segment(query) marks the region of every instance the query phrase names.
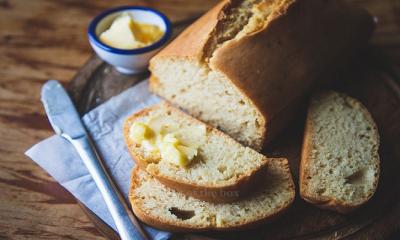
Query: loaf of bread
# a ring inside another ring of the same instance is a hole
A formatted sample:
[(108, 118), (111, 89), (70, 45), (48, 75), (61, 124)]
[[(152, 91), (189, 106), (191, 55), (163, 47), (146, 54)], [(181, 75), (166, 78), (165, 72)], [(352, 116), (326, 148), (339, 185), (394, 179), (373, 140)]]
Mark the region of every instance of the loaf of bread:
[(347, 213), (365, 203), (374, 193), (377, 187), (380, 171), (380, 162), (378, 153), (379, 143), (379, 136), (376, 125), (366, 108), (357, 100), (340, 93), (330, 91), (316, 94), (311, 101), (306, 122), (300, 169), (300, 192), (303, 199), (320, 207), (335, 210), (342, 213)]
[(150, 67), (151, 73), (149, 89), (187, 111), (193, 116), (223, 131), (240, 142), (257, 150), (261, 148), (265, 139), (271, 140), (276, 133), (286, 125), (297, 108), (297, 104), (309, 89), (317, 83), (321, 74), (343, 64), (361, 47), (367, 42), (373, 29), (373, 21), (366, 11), (334, 0), (224, 0), (207, 13), (185, 31), (175, 40), (151, 60)]
[(222, 230), (236, 230), (251, 227), (269, 220), (279, 215), (290, 206), (294, 199), (295, 195), (295, 190), (288, 164), (287, 159), (270, 159), (270, 163), (260, 182), (258, 191), (244, 199), (231, 203), (211, 203), (186, 196), (163, 185), (150, 175), (136, 167), (133, 171), (129, 198), (134, 212), (136, 216), (146, 223), (157, 228), (172, 231), (187, 231)]
[[(134, 159), (140, 167), (155, 177), (164, 184), (179, 191), (197, 198), (213, 202), (221, 202), (232, 201), (239, 198), (250, 190), (254, 182), (258, 180), (263, 170), (267, 165), (268, 159), (263, 155), (248, 147), (243, 146), (225, 134), (216, 129), (212, 128), (164, 102), (141, 111), (131, 116), (125, 121), (124, 134), (128, 149)], [(164, 128), (164, 131), (172, 133), (186, 146), (196, 146), (197, 154), (189, 164), (188, 166), (180, 166), (166, 160), (162, 153), (150, 154), (146, 154), (146, 147), (132, 139), (131, 132), (131, 127), (136, 123), (151, 123), (153, 130), (158, 131), (157, 128)]]

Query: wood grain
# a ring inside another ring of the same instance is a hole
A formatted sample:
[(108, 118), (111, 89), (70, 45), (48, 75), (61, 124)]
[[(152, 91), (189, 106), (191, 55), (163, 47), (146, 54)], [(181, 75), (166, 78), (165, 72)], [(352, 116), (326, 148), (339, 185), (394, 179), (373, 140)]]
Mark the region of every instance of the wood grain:
[[(86, 28), (91, 18), (106, 8), (122, 5), (135, 4), (147, 5), (163, 11), (174, 21), (184, 20), (205, 11), (217, 2), (216, 0), (165, 0), (129, 1), (118, 0), (114, 1), (42, 0), (31, 1), (17, 0), (0, 0), (0, 168), (0, 239), (104, 239), (84, 213), (74, 199), (49, 176), (22, 153), (35, 143), (51, 135), (51, 131), (39, 100), (40, 87), (47, 79), (56, 78), (67, 86), (78, 70), (88, 59), (92, 53), (86, 38)], [(378, 17), (379, 22), (372, 43), (391, 57), (393, 62), (400, 64), (400, 4), (398, 0), (351, 0), (357, 4), (366, 7), (370, 12)], [(380, 222), (382, 226), (386, 222)]]

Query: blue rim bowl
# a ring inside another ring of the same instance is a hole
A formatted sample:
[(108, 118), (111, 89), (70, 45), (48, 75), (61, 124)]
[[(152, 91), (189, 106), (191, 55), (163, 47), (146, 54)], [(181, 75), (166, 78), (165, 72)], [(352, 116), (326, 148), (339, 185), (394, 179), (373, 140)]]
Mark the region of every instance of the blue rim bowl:
[[(165, 44), (169, 39), (171, 35), (172, 30), (171, 29), (171, 23), (169, 19), (162, 13), (154, 9), (146, 7), (138, 6), (122, 6), (120, 7), (112, 8), (102, 12), (93, 19), (89, 25), (88, 30), (88, 34), (89, 40), (93, 42), (97, 46), (102, 49), (109, 52), (119, 54), (129, 55), (140, 54), (144, 53), (149, 52), (158, 48)], [(162, 38), (156, 42), (152, 44), (142, 48), (131, 49), (129, 50), (114, 48), (107, 45), (101, 42), (96, 33), (96, 28), (99, 22), (104, 18), (110, 14), (117, 12), (122, 12), (125, 10), (139, 10), (151, 12), (159, 16), (164, 22), (166, 26), (166, 30)]]

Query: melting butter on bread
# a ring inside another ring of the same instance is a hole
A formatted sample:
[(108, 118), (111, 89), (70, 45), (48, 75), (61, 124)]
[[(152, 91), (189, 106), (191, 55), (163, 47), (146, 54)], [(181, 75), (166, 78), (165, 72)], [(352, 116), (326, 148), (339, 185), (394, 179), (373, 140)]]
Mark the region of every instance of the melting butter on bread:
[[(263, 170), (267, 167), (268, 159), (263, 155), (248, 147), (243, 146), (225, 134), (195, 119), (167, 103), (163, 102), (143, 110), (131, 116), (125, 121), (124, 134), (128, 149), (134, 159), (140, 167), (166, 185), (192, 196), (209, 201), (216, 202), (232, 201), (241, 197), (252, 188), (253, 183), (261, 176)], [(132, 139), (131, 128), (138, 123), (147, 124), (155, 133), (164, 131), (165, 136), (173, 134), (183, 147), (195, 149), (196, 153), (187, 165), (179, 165), (179, 161), (168, 161), (161, 149), (160, 154), (156, 151), (149, 153), (149, 147)]]

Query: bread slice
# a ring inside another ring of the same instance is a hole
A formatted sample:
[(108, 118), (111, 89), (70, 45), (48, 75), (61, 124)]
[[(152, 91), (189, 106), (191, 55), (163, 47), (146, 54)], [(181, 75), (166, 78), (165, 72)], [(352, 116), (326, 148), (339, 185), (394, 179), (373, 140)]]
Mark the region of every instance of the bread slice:
[(258, 191), (245, 199), (231, 203), (210, 203), (190, 197), (169, 188), (163, 185), (150, 175), (136, 167), (133, 171), (129, 197), (134, 213), (138, 217), (144, 222), (154, 227), (166, 230), (175, 231), (193, 231), (216, 230), (237, 230), (256, 226), (258, 224), (271, 220), (281, 214), (290, 206), (294, 199), (295, 195), (295, 190), (288, 164), (287, 159), (270, 159), (270, 163), (260, 182)]
[[(212, 128), (164, 102), (153, 106), (133, 115), (126, 120), (124, 128), (124, 133), (129, 152), (140, 167), (168, 186), (200, 199), (215, 202), (221, 202), (232, 201), (239, 198), (247, 192), (251, 190), (252, 183), (256, 181), (260, 176), (263, 169), (267, 166), (268, 160), (265, 156), (248, 147), (243, 146), (228, 136), (216, 129)], [(143, 147), (133, 141), (129, 135), (131, 125), (135, 122), (146, 122), (150, 120), (158, 121), (162, 125), (175, 125), (175, 129), (179, 129), (181, 137), (193, 142), (190, 137), (198, 135), (195, 130), (201, 127), (205, 127), (204, 138), (198, 148), (198, 154), (187, 168), (177, 166), (169, 162), (162, 159), (160, 155), (152, 156), (145, 156)]]
[(373, 20), (366, 11), (337, 1), (306, 0), (224, 0), (198, 20), (152, 59), (150, 65), (151, 74), (149, 87), (152, 91), (188, 112), (193, 116), (223, 131), (243, 144), (258, 150), (262, 148), (265, 138), (269, 141), (285, 127), (299, 107), (299, 102), (310, 89), (321, 82), (320, 75), (344, 65), (351, 56), (367, 43), (373, 29)]
[(302, 153), (300, 171), (300, 192), (303, 199), (322, 208), (331, 209), (343, 213), (350, 212), (370, 199), (377, 187), (380, 171), (380, 162), (378, 153), (379, 143), (379, 136), (376, 125), (367, 109), (358, 101), (344, 94), (331, 91), (319, 93), (312, 97), (307, 116)]

